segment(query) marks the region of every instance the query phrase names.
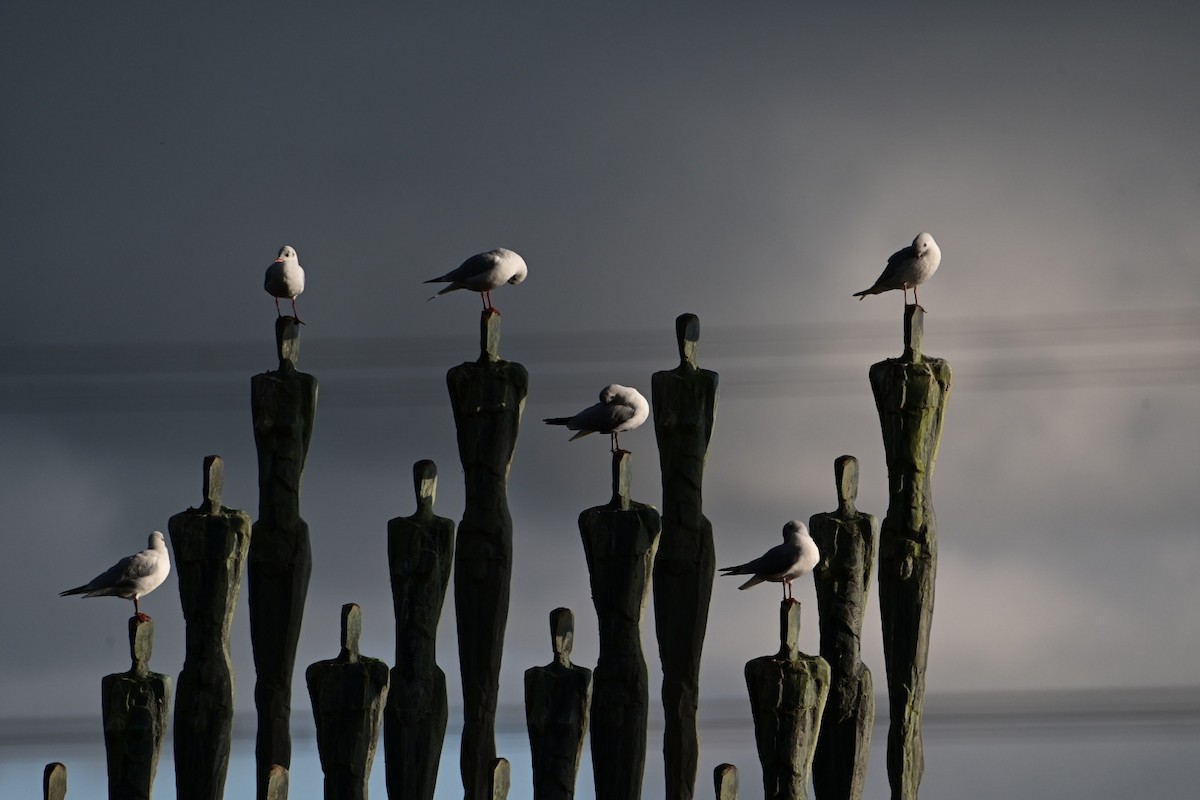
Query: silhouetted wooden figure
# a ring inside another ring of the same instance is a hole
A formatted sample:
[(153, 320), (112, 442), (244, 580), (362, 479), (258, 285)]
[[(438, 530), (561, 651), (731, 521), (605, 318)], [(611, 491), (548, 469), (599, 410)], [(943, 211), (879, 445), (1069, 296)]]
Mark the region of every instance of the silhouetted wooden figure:
[(229, 636), (251, 534), (251, 521), (247, 513), (222, 506), (223, 460), (215, 455), (204, 458), (203, 500), (199, 508), (192, 508), (171, 517), (168, 524), (186, 629), (185, 659), (176, 690), (174, 732), (176, 791), (179, 800), (220, 800), (223, 796), (230, 755), (234, 706), (234, 688)]
[(550, 613), (550, 626), (554, 658), (547, 666), (529, 668), (525, 673), (525, 710), (532, 757), (534, 800), (570, 800), (574, 796), (584, 737), (588, 723), (592, 670), (571, 664), (570, 656), (573, 647), (574, 615), (568, 608), (557, 608)]
[(489, 772), (488, 800), (506, 800), (511, 786), (511, 765), (505, 758), (496, 758), (491, 762)]
[(447, 384), (456, 423), (458, 448), (465, 478), (465, 509), (456, 540), (454, 585), (459, 658), (463, 692), (464, 724), (461, 741), (460, 762), (466, 800), (488, 800), (488, 769), (496, 756), (494, 731), (503, 643), (509, 606), (512, 559), (512, 522), (507, 500), (507, 482), (528, 387), (528, 372), (522, 365), (499, 358), (500, 314), (487, 308), (481, 315), (481, 353), (477, 361), (464, 363), (447, 371)]
[(580, 514), (579, 523), (589, 573), (592, 596), (599, 623), (599, 655), (594, 673), (591, 719), (591, 748), (597, 800), (635, 800), (640, 797), (645, 763), (648, 713), (648, 675), (641, 643), (641, 623), (648, 597), (648, 588), (661, 529), (661, 518), (655, 507), (630, 500), (631, 453), (619, 450), (613, 453), (612, 469), (613, 497), (607, 505), (590, 508)]
[(352, 603), (342, 606), (341, 649), (336, 659), (314, 662), (306, 669), (306, 680), (314, 714), (319, 755), (324, 777), (324, 800), (367, 800), (368, 782), (389, 686), (389, 669), (382, 660), (360, 655), (361, 611), (358, 605)]
[(436, 663), (436, 634), (453, 561), (455, 529), (454, 520), (433, 514), (437, 483), (437, 471), (434, 462), (425, 460), (414, 463), (413, 470), (417, 509), (412, 516), (394, 518), (388, 522), (388, 553), (396, 630), (396, 654), (384, 717), (384, 749), (388, 796), (396, 800), (433, 800), (448, 717), (448, 703), (445, 674)]
[(662, 476), (663, 498), (662, 534), (654, 565), (653, 594), (658, 645), (663, 674), (665, 785), (667, 800), (690, 800), (694, 795), (699, 759), (699, 742), (696, 722), (700, 660), (705, 635), (715, 569), (715, 554), (711, 522), (702, 514), (702, 489), (703, 473), (717, 408), (718, 374), (697, 367), (699, 321), (695, 314), (683, 314), (676, 319), (676, 334), (681, 364), (675, 370), (655, 372), (652, 379), (652, 407)]
[(739, 792), (739, 777), (737, 768), (733, 764), (723, 763), (714, 769), (714, 787), (716, 800), (738, 800)]
[(43, 776), (43, 800), (64, 800), (67, 792), (67, 768), (63, 763), (54, 762), (46, 765)]
[(811, 516), (808, 526), (822, 556), (814, 572), (820, 627), (820, 654), (830, 665), (832, 682), (824, 713), (813, 766), (813, 786), (818, 800), (856, 800), (862, 797), (875, 715), (872, 676), (861, 660), (861, 632), (874, 564), (875, 544), (879, 526), (878, 518), (855, 509), (858, 486), (858, 461), (847, 454), (835, 460), (838, 511)]
[(128, 628), (132, 663), (129, 672), (106, 675), (102, 680), (102, 711), (108, 775), (108, 797), (112, 800), (149, 800), (168, 721), (171, 681), (168, 675), (150, 672), (149, 665), (152, 651), (154, 623), (149, 618), (141, 622), (136, 616), (129, 619)]
[(300, 326), (295, 318), (286, 316), (277, 318), (275, 325), (279, 369), (254, 376), (251, 381), (253, 425), (258, 458), (259, 516), (253, 527), (247, 572), (250, 629), (256, 673), (255, 700), (258, 718), (256, 749), (258, 798), (264, 798), (272, 765), (291, 766), (290, 718), (293, 671), (312, 564), (308, 524), (300, 517), (299, 498), (303, 471), (314, 421), (318, 386), (314, 376), (297, 371)]
[(783, 600), (780, 611), (781, 645), (777, 655), (755, 658), (745, 665), (745, 674), (754, 722), (756, 743), (763, 772), (765, 800), (803, 800), (808, 797), (809, 775), (830, 683), (830, 667), (822, 657), (805, 655), (797, 650), (801, 619), (801, 607), (798, 601)]
[(904, 330), (905, 350), (902, 358), (885, 360), (870, 367), (870, 379), (881, 421), (889, 479), (889, 507), (881, 529), (879, 551), (879, 592), (890, 715), (887, 764), (893, 799), (916, 799), (923, 768), (921, 724), (936, 569), (936, 526), (930, 486), (951, 384), (951, 367), (943, 360), (922, 355), (924, 311), (917, 305), (906, 306)]

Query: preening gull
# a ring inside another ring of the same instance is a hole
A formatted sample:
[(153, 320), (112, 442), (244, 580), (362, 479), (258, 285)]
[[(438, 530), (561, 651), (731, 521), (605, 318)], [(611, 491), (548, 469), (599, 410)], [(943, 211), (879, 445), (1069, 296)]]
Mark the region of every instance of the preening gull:
[(570, 417), (546, 418), (544, 422), (550, 425), (563, 425), (578, 433), (571, 437), (571, 441), (591, 433), (611, 434), (611, 452), (620, 452), (618, 433), (635, 429), (643, 424), (649, 416), (649, 403), (636, 389), (615, 384), (604, 387), (599, 396), (600, 402)]
[(149, 620), (148, 616), (140, 612), (139, 598), (151, 592), (163, 583), (170, 571), (170, 561), (162, 532), (155, 531), (149, 536), (148, 549), (122, 559), (115, 565), (86, 584), (61, 592), (60, 596), (77, 595), (81, 594), (85, 597), (114, 596), (133, 600), (135, 607), (135, 616), (142, 621)]
[(907, 306), (907, 291), (910, 287), (914, 293), (914, 304), (919, 304), (917, 297), (917, 286), (929, 279), (936, 271), (940, 263), (941, 253), (940, 249), (930, 233), (920, 232), (910, 245), (896, 252), (890, 257), (884, 270), (873, 286), (853, 295), (860, 299), (869, 294), (878, 294), (888, 290), (901, 289), (904, 293), (904, 302)]
[(762, 556), (747, 563), (732, 567), (720, 568), (723, 575), (752, 575), (752, 577), (738, 588), (744, 590), (765, 581), (779, 582), (783, 584), (784, 600), (793, 599), (791, 581), (812, 571), (819, 561), (819, 551), (805, 524), (797, 519), (784, 524), (783, 533), (784, 543), (771, 548)]
[(293, 247), (286, 245), (281, 247), (275, 260), (268, 268), (266, 272), (264, 286), (265, 290), (274, 297), (278, 315), (282, 316), (279, 307), (279, 299), (291, 299), (293, 315), (297, 322), (303, 324), (299, 318), (294, 299), (304, 291), (305, 277), (303, 268), (299, 265), (297, 252)]
[(491, 303), (490, 294), (492, 290), (506, 284), (518, 284), (526, 279), (528, 271), (525, 261), (519, 254), (505, 248), (499, 248), (472, 256), (454, 270), (442, 276), (425, 281), (425, 283), (450, 283), (450, 285), (436, 293), (429, 300), (446, 293), (460, 289), (467, 289), (481, 293), (485, 309), (496, 310)]

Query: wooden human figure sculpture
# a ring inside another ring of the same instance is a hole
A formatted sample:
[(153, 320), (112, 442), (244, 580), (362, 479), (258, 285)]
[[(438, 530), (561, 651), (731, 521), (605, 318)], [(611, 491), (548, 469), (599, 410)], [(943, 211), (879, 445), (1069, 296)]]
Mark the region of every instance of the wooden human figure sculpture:
[(300, 517), (299, 500), (302, 476), (314, 422), (318, 386), (314, 376), (297, 371), (300, 324), (294, 317), (277, 317), (275, 324), (279, 369), (254, 376), (251, 381), (253, 426), (258, 457), (259, 519), (253, 526), (247, 571), (250, 634), (256, 673), (255, 700), (258, 718), (256, 749), (257, 797), (265, 799), (273, 766), (291, 767), (290, 719), (293, 670), (312, 564), (308, 524)]
[(127, 672), (107, 675), (102, 680), (102, 713), (108, 772), (108, 797), (112, 800), (149, 800), (167, 727), (170, 704), (171, 680), (167, 675), (150, 671), (149, 664), (152, 652), (154, 624), (152, 620), (130, 617), (128, 625), (131, 667)]
[(665, 797), (669, 800), (689, 800), (693, 797), (699, 757), (699, 744), (696, 721), (699, 695), (699, 670), (715, 570), (715, 555), (712, 524), (702, 513), (703, 474), (717, 409), (718, 374), (697, 366), (699, 321), (695, 314), (683, 314), (675, 320), (680, 363), (674, 370), (656, 372), (652, 379), (652, 407), (662, 475), (663, 499), (662, 533), (654, 566), (653, 594), (657, 637), (663, 672), (662, 697), (664, 712)]
[(893, 800), (915, 800), (923, 771), (922, 715), (936, 571), (937, 531), (932, 499), (931, 482), (953, 375), (948, 362), (922, 354), (924, 310), (918, 304), (905, 307), (904, 329), (905, 349), (902, 357), (873, 364), (869, 374), (880, 418), (888, 470), (889, 504), (879, 537), (879, 595), (889, 702), (888, 771)]
[(381, 660), (360, 655), (359, 646), (361, 627), (361, 611), (358, 605), (351, 603), (342, 607), (340, 654), (336, 658), (312, 663), (305, 672), (316, 726), (318, 751), (324, 776), (324, 800), (367, 800), (368, 783), (389, 685), (389, 667)]
[(436, 662), (436, 635), (453, 562), (455, 527), (454, 520), (436, 515), (433, 510), (437, 486), (437, 469), (433, 461), (424, 460), (414, 463), (413, 474), (417, 508), (412, 516), (394, 518), (388, 522), (388, 553), (396, 630), (396, 661), (393, 667), (384, 720), (384, 743), (388, 796), (416, 800), (433, 800), (439, 763), (448, 720), (448, 701), (445, 674)]
[(499, 678), (510, 597), (513, 527), (507, 499), (507, 482), (528, 387), (528, 372), (521, 364), (499, 359), (500, 313), (492, 309), (484, 309), (481, 318), (481, 354), (477, 361), (464, 363), (447, 371), (447, 383), (456, 423), (458, 448), (465, 479), (465, 507), (455, 546), (454, 592), (464, 713), (460, 760), (466, 800), (488, 800), (491, 763), (496, 758), (495, 719), (499, 688)]
[(597, 800), (636, 800), (640, 798), (645, 764), (648, 711), (648, 675), (641, 643), (641, 621), (645, 610), (654, 560), (661, 529), (661, 518), (655, 508), (629, 499), (631, 476), (629, 451), (619, 450), (613, 453), (613, 497), (609, 504), (588, 509), (580, 514), (579, 525), (589, 571), (591, 592), (599, 623), (599, 654), (593, 678), (593, 697), (591, 717), (591, 748)]
[(229, 637), (251, 535), (251, 521), (247, 513), (221, 505), (223, 482), (223, 460), (216, 455), (204, 458), (203, 500), (199, 508), (190, 508), (169, 518), (168, 528), (174, 553), (182, 609), (186, 623), (185, 657), (176, 692), (174, 734), (176, 793), (179, 800), (222, 800), (232, 745), (234, 686)]
[(832, 684), (824, 713), (813, 766), (814, 789), (819, 800), (857, 800), (862, 797), (875, 713), (871, 673), (861, 659), (861, 632), (874, 564), (875, 544), (879, 527), (878, 518), (855, 509), (858, 486), (858, 461), (848, 454), (835, 460), (838, 511), (811, 516), (809, 524), (811, 534), (823, 557), (813, 571), (820, 624), (820, 655), (830, 664)]
[(802, 604), (794, 600), (784, 599), (780, 609), (780, 650), (776, 655), (759, 657), (745, 664), (745, 674), (754, 722), (756, 744), (763, 771), (765, 800), (807, 800), (809, 775), (830, 683), (830, 668), (822, 657), (802, 654), (798, 648)]
[(534, 800), (571, 800), (574, 796), (584, 737), (588, 722), (592, 671), (571, 663), (570, 656), (573, 645), (574, 617), (570, 609), (558, 608), (550, 613), (550, 626), (554, 658), (547, 666), (529, 668), (525, 673), (525, 708), (532, 757)]

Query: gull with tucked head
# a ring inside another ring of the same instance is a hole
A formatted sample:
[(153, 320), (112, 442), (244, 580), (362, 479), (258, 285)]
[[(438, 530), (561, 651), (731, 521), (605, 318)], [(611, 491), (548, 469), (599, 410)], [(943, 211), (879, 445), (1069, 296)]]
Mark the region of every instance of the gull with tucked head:
[(571, 441), (591, 433), (611, 434), (611, 452), (623, 452), (619, 446), (618, 433), (635, 429), (643, 424), (649, 416), (649, 403), (636, 389), (612, 383), (600, 392), (600, 402), (570, 417), (547, 418), (543, 421), (550, 425), (561, 425), (578, 432), (572, 437)]
[(485, 310), (497, 311), (491, 303), (490, 291), (506, 284), (519, 284), (527, 278), (528, 269), (524, 259), (518, 254), (506, 248), (499, 248), (472, 256), (454, 270), (439, 277), (425, 281), (425, 283), (447, 283), (451, 284), (428, 299), (430, 300), (454, 290), (467, 289), (481, 293)]

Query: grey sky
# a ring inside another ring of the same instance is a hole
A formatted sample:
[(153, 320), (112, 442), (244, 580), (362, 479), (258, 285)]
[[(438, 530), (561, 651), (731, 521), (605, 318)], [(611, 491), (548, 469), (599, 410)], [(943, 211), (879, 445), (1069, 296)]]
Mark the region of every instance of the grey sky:
[[(850, 452), (862, 461), (861, 508), (886, 513), (886, 479), (867, 367), (900, 351), (899, 294), (852, 300), (920, 229), (933, 232), (943, 251), (941, 271), (923, 288), (928, 352), (951, 360), (956, 380), (934, 483), (941, 542), (929, 691), (1194, 684), (1200, 634), (1195, 484), (1200, 471), (1200, 117), (1194, 5), (1044, 9), (1038, 4), (807, 11), (796, 3), (506, 6), (182, 10), (149, 3), (111, 7), (11, 2), (0, 13), (0, 218), (6, 309), (0, 317), (0, 494), (5, 510), (0, 630), (35, 649), (0, 651), (4, 717), (94, 713), (99, 676), (124, 668), (125, 602), (56, 598), (137, 548), (174, 513), (199, 502), (202, 456), (219, 452), (227, 461), (226, 504), (257, 512), (248, 377), (271, 367), (272, 305), (261, 276), (281, 244), (295, 245), (308, 275), (301, 366), (322, 381), (301, 511), (311, 525), (315, 564), (298, 664), (331, 656), (342, 602), (364, 606), (363, 653), (393, 658), (385, 520), (412, 512), (411, 463), (432, 457), (441, 470), (438, 513), (459, 519), (463, 494), (443, 373), (477, 354), (478, 297), (460, 292), (427, 304), (424, 281), (481, 250), (506, 245), (526, 257), (530, 279), (493, 295), (504, 316), (504, 355), (530, 368), (530, 394), (511, 478), (516, 560), (501, 702), (520, 700), (520, 671), (550, 659), (545, 613), (567, 604), (579, 617), (578, 662), (595, 664), (594, 619), (575, 516), (608, 498), (608, 448), (596, 436), (572, 443), (539, 419), (578, 410), (614, 381), (648, 392), (651, 372), (677, 364), (672, 320), (685, 310), (701, 316), (700, 363), (723, 377), (704, 496), (722, 565), (743, 562), (774, 544), (784, 521), (835, 508), (832, 460)], [(701, 687), (710, 696), (743, 696), (742, 662), (773, 649), (777, 586), (739, 593), (733, 580), (717, 583)], [(174, 577), (143, 603), (158, 625), (155, 668), (176, 674), (182, 662), (182, 622)], [(660, 503), (653, 431), (628, 433), (638, 500)], [(253, 678), (243, 598), (233, 638), (240, 706), (251, 708)], [(452, 602), (446, 603), (439, 663), (456, 680)], [(796, 586), (808, 612), (802, 646), (817, 649), (812, 586)], [(877, 614), (870, 615), (865, 658), (882, 677)], [(647, 656), (657, 662), (648, 614)]]

